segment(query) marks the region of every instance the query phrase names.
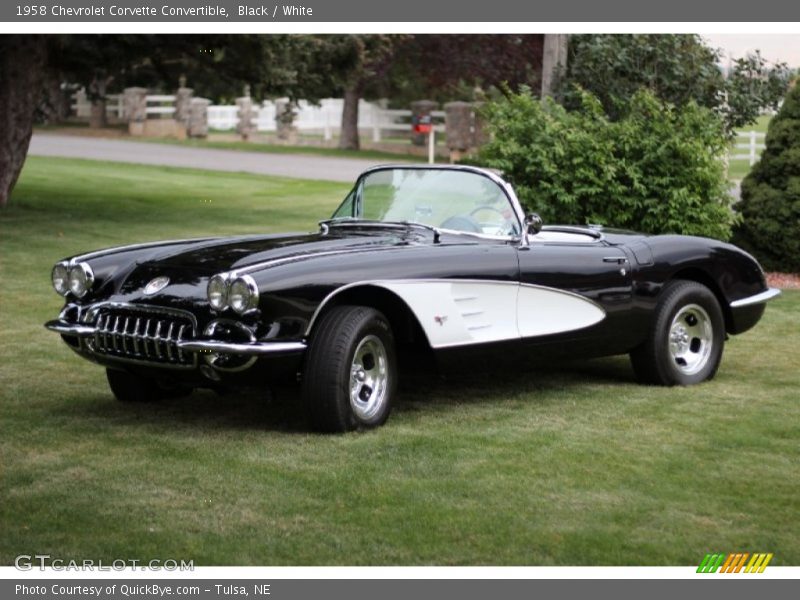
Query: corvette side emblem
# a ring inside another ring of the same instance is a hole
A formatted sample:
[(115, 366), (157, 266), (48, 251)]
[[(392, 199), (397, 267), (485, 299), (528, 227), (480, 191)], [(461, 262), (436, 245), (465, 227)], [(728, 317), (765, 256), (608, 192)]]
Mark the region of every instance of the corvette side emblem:
[(447, 315), (440, 316), (436, 315), (435, 317), (434, 315), (434, 321), (441, 326), (443, 326), (447, 319)]
[(145, 286), (144, 291), (144, 295), (152, 295), (156, 293), (166, 287), (169, 283), (169, 277), (165, 276), (161, 276), (152, 280)]

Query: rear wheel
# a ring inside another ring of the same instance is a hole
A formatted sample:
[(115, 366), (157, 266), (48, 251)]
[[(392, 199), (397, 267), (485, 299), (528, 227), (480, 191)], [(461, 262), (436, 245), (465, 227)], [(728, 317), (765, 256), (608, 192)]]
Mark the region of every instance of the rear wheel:
[(354, 306), (340, 306), (332, 309), (322, 317), (309, 348), (303, 376), (302, 394), (311, 425), (315, 430), (327, 432), (341, 432), (359, 428), (370, 428), (382, 425), (389, 416), (397, 382), (397, 367), (394, 339), (390, 326), (383, 314), (373, 308)]
[(669, 386), (674, 385), (691, 385), (713, 378), (718, 369), (723, 351), (725, 332), (723, 314), (715, 296), (706, 286), (693, 281), (677, 280), (667, 284), (662, 292), (653, 324), (645, 342), (631, 353), (631, 362), (638, 380), (645, 383)]

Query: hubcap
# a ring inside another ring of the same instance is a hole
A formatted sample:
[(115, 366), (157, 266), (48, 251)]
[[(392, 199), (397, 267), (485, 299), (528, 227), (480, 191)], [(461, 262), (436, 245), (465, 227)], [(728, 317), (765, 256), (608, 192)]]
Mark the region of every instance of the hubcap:
[(355, 416), (362, 420), (369, 420), (379, 412), (386, 400), (389, 379), (387, 355), (383, 342), (376, 335), (368, 335), (360, 341), (356, 349), (351, 367), (350, 390), (350, 403)]
[(710, 357), (713, 344), (713, 329), (711, 320), (707, 312), (700, 306), (696, 304), (691, 304), (681, 308), (674, 318), (670, 327), (668, 339), (668, 349), (674, 364), (683, 374), (694, 375), (705, 367)]

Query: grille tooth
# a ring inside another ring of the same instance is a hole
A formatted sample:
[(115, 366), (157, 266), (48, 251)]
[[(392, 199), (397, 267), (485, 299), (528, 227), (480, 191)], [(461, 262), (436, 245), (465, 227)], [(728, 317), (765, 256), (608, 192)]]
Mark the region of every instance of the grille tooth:
[(123, 331), (122, 338), (123, 350), (125, 354), (129, 354), (128, 347), (128, 329), (130, 318), (126, 316), (122, 329), (122, 333)]
[(191, 368), (196, 366), (196, 355), (192, 353), (185, 353), (177, 345), (180, 340), (191, 339), (194, 335), (194, 321), (190, 314), (182, 311), (171, 311), (136, 305), (100, 306), (97, 311), (95, 336), (87, 341), (87, 346), (93, 353), (123, 360), (155, 365)]
[[(177, 339), (179, 341), (183, 339), (183, 335), (186, 328), (186, 324), (182, 324), (179, 328)], [(183, 361), (184, 358), (182, 349), (178, 345), (177, 349), (178, 361)]]
[(160, 346), (160, 334), (162, 323), (160, 320), (157, 323), (153, 339), (154, 343), (155, 351), (157, 358), (162, 358)]
[(132, 337), (133, 343), (134, 352), (138, 357), (139, 353), (139, 338), (138, 334), (141, 318), (137, 317), (134, 324), (133, 333)]
[(119, 323), (119, 316), (116, 316), (114, 322), (112, 329), (112, 342), (114, 351), (119, 352), (117, 331)]
[(172, 347), (174, 343), (172, 336), (175, 324), (171, 320), (169, 327), (166, 338), (167, 336), (166, 348), (169, 361), (172, 362), (173, 360), (173, 352)]

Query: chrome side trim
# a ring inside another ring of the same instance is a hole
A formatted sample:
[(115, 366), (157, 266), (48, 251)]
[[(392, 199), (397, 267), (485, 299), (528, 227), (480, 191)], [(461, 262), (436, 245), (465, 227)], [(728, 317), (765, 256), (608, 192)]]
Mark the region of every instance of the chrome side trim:
[(737, 300), (730, 303), (730, 308), (737, 308), (751, 305), (764, 303), (781, 294), (781, 290), (774, 288), (769, 288), (769, 289), (758, 294)]
[(193, 340), (178, 342), (178, 348), (182, 351), (201, 353), (220, 353), (250, 356), (303, 351), (307, 348), (307, 344), (301, 341), (291, 342), (265, 342), (243, 343), (233, 343), (211, 340)]

